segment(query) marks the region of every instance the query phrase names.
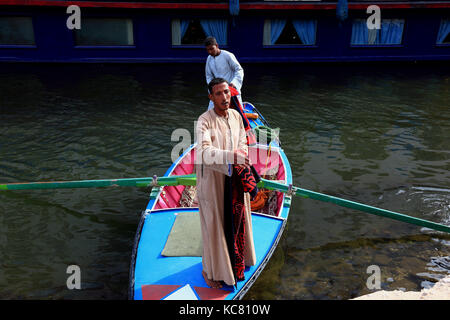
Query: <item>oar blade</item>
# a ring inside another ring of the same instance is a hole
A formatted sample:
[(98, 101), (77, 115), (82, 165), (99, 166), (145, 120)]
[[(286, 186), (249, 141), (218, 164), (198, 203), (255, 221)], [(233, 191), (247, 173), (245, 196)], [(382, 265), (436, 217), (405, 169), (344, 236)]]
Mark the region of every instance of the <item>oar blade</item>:
[(316, 192), (301, 188), (294, 187), (290, 190), (289, 186), (280, 182), (263, 179), (262, 178), (258, 186), (258, 187), (270, 189), (288, 193), (290, 192), (295, 195), (320, 201), (333, 203), (340, 206), (376, 215), (392, 219), (399, 221), (424, 227), (444, 232), (450, 233), (450, 227), (439, 223), (434, 222), (387, 210), (340, 198)]

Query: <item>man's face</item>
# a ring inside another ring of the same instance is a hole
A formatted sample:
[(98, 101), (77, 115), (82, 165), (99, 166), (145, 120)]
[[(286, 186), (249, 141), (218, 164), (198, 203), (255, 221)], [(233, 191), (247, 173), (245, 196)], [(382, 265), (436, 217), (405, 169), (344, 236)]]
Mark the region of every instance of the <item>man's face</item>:
[(220, 51), (217, 44), (213, 45), (206, 46), (206, 51), (207, 49), (208, 54), (214, 57), (218, 55)]
[(229, 108), (230, 104), (231, 94), (228, 84), (224, 82), (214, 86), (212, 89), (212, 93), (208, 95), (210, 99), (214, 103), (214, 107), (221, 111), (225, 111)]

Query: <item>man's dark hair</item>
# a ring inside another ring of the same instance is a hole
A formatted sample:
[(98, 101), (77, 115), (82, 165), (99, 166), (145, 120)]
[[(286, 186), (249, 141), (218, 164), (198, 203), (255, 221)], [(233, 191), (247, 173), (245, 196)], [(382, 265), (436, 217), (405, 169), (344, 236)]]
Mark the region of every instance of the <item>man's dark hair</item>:
[(212, 36), (208, 36), (204, 41), (205, 48), (206, 47), (207, 47), (211, 45), (217, 45), (217, 43), (216, 38)]
[(221, 78), (215, 78), (211, 80), (208, 85), (208, 90), (211, 95), (213, 91), (212, 90), (214, 86), (223, 83), (225, 83), (230, 84), (225, 79)]

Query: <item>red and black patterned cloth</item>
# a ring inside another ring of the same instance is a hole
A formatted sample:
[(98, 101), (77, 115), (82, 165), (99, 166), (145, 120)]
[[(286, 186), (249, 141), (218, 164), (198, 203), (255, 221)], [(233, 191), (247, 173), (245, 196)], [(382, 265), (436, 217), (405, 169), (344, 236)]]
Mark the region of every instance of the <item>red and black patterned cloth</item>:
[(247, 166), (233, 165), (233, 173), (231, 177), (225, 177), (225, 192), (224, 205), (225, 209), (224, 214), (225, 235), (227, 241), (228, 249), (235, 279), (236, 282), (245, 279), (244, 275), (245, 265), (244, 253), (245, 245), (245, 215), (244, 192), (249, 192), (252, 200), (258, 192), (257, 183), (260, 178), (253, 166)]

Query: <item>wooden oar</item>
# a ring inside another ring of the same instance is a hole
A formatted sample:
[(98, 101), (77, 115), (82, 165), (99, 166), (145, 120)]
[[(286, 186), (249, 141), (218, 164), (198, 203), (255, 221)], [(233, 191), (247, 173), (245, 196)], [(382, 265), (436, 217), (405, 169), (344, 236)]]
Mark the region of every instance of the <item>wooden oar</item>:
[[(194, 173), (190, 175), (163, 177), (128, 178), (122, 179), (87, 180), (71, 181), (37, 182), (0, 184), (0, 191), (34, 189), (50, 189), (73, 188), (108, 187), (127, 186), (136, 187), (190, 185), (196, 185), (196, 177)], [(437, 223), (395, 212), (328, 195), (288, 185), (275, 181), (262, 178), (257, 187), (274, 190), (286, 193), (290, 195), (297, 195), (303, 197), (336, 204), (340, 206), (404, 222), (444, 232), (450, 233), (450, 227)]]
[(68, 181), (37, 182), (14, 183), (4, 184), (0, 184), (0, 191), (15, 190), (38, 189), (52, 189), (75, 188), (109, 187), (127, 186), (136, 187), (158, 186), (181, 185), (179, 184), (188, 185), (195, 185), (195, 174), (181, 176), (159, 177), (130, 178), (116, 179), (88, 180)]
[(444, 232), (450, 233), (450, 226), (448, 226), (418, 218), (395, 212), (383, 209), (348, 200), (300, 188), (291, 186), (271, 180), (262, 179), (258, 184), (258, 187), (263, 188), (280, 191), (286, 193), (326, 202), (330, 202), (338, 205), (344, 207), (357, 210), (371, 214), (377, 215), (404, 222)]

